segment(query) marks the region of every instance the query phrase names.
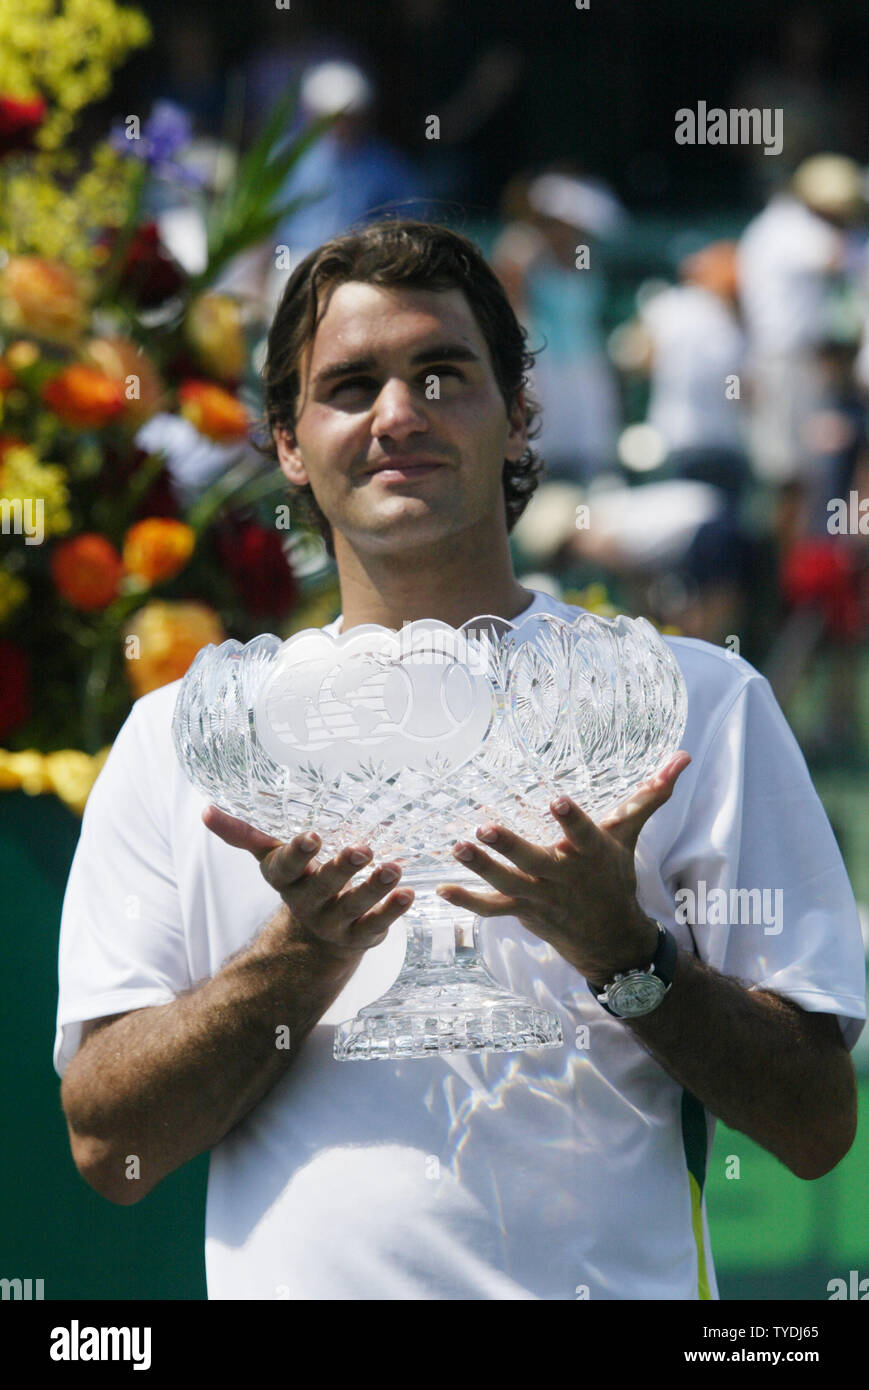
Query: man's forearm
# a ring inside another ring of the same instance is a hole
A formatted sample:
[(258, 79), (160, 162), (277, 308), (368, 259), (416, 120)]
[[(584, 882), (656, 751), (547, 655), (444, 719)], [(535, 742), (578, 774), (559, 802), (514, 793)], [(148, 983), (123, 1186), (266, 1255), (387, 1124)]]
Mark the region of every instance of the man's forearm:
[(856, 1088), (853, 1064), (842, 1044), (836, 1019), (806, 1012), (772, 992), (753, 990), (712, 969), (687, 952), (679, 950), (672, 988), (657, 1009), (645, 1017), (624, 1023), (667, 1072), (729, 1126), (744, 1133), (770, 1151), (801, 1178), (816, 1178), (835, 1166), (853, 1142), (856, 1119)]
[[(354, 972), (359, 957), (340, 956), (296, 931), (284, 906), (249, 947), (231, 959), (216, 976), (168, 1004), (134, 1011), (90, 1035), (67, 1067), (61, 1093), (76, 1162), (91, 1185), (113, 1201), (127, 1204), (145, 1195), (170, 1172), (220, 1141), (279, 1080), (304, 1040)], [(132, 1155), (138, 1158), (138, 1179), (127, 1179)]]

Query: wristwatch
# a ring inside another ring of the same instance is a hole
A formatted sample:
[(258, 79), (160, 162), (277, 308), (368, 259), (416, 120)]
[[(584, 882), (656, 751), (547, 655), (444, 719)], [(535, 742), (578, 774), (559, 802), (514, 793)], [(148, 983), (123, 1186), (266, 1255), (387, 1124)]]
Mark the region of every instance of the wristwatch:
[(646, 1015), (658, 1007), (672, 985), (677, 955), (677, 943), (674, 935), (658, 921), (658, 944), (650, 966), (618, 973), (606, 986), (595, 985), (588, 981), (589, 988), (594, 996), (606, 1011), (618, 1018), (636, 1018)]

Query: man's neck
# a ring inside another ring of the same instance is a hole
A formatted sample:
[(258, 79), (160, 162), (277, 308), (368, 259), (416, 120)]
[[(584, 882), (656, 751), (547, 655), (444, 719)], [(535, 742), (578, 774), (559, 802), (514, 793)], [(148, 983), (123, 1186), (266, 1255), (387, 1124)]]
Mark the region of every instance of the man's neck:
[(523, 588), (514, 576), (506, 537), (503, 547), (495, 546), (496, 554), (476, 552), (472, 564), (464, 559), (461, 546), (453, 547), (453, 554), (443, 553), (440, 547), (431, 547), (423, 552), (382, 555), (358, 554), (336, 537), (336, 556), (342, 600), (342, 631), (364, 623), (374, 623), (400, 631), (402, 624), (424, 618), (435, 618), (457, 628), (472, 617), (489, 614), (512, 620), (533, 602), (533, 592)]

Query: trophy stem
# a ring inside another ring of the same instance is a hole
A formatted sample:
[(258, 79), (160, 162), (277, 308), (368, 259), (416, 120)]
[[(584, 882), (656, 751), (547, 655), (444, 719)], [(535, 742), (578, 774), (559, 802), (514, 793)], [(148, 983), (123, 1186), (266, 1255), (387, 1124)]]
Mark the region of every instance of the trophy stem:
[(403, 969), (388, 992), (336, 1029), (334, 1055), (339, 1060), (394, 1059), (427, 1056), (440, 1053), (489, 1050), (510, 1051), (561, 1045), (562, 1035), (559, 1017), (502, 987), (493, 977), (479, 954), (477, 943), (478, 918), (445, 902), (427, 884), (417, 895), (406, 915), (407, 945)]

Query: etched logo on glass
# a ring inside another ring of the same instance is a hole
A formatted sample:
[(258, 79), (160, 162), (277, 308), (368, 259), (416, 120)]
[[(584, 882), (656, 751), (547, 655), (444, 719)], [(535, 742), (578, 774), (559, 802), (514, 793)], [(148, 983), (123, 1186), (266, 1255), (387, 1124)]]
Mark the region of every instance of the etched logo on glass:
[(403, 767), (424, 771), (436, 756), (440, 770), (459, 767), (477, 752), (490, 729), (494, 708), (494, 690), (478, 661), (472, 662), (463, 635), (444, 624), (426, 621), (406, 625), (399, 634), (365, 624), (336, 639), (314, 629), (301, 632), (286, 643), (255, 704), (256, 731), (264, 747), (281, 765), (301, 767), (315, 759), (327, 775), (351, 772), (375, 760), (381, 762), (387, 775)]

